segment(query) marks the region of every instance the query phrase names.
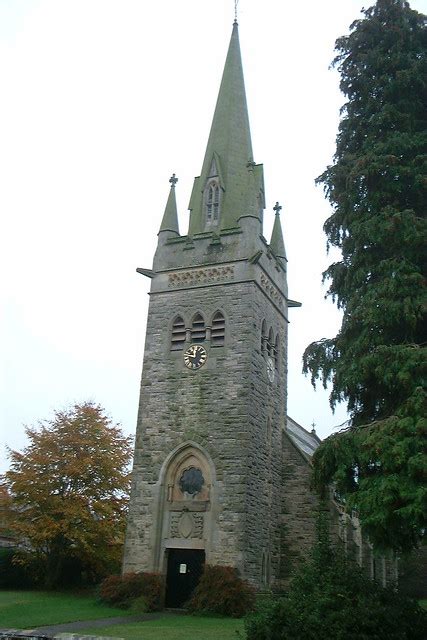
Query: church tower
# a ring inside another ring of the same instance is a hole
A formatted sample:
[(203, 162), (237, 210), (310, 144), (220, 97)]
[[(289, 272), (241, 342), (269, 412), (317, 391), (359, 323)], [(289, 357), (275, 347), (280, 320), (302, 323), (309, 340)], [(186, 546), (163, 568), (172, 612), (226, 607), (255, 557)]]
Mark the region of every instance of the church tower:
[(170, 191), (161, 225), (152, 269), (137, 269), (151, 279), (151, 285), (138, 418), (132, 488), (123, 571), (156, 571), (166, 575), (166, 604), (180, 607), (196, 585), (203, 563), (237, 566), (242, 576), (260, 588), (274, 587), (279, 577), (282, 504), (282, 438), (286, 416), (288, 307), (296, 305), (287, 298), (286, 257), (280, 221), (280, 207), (276, 202), (274, 227), (270, 243), (263, 237), (263, 214), (265, 206), (263, 166), (254, 163), (237, 26), (235, 21), (200, 177), (196, 177), (189, 206), (190, 216), (188, 235), (179, 234), (175, 194), (177, 179), (172, 175)]

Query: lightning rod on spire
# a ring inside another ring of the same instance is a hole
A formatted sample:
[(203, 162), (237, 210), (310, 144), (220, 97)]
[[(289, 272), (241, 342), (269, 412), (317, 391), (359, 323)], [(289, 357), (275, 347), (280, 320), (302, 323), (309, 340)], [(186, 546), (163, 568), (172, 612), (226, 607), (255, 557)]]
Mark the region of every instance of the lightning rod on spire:
[(238, 4), (239, 0), (234, 0), (234, 24), (237, 24)]

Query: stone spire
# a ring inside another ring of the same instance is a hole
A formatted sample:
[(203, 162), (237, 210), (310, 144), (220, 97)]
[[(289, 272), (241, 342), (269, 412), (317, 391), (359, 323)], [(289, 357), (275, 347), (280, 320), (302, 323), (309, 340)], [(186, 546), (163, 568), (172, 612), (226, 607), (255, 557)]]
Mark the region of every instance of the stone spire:
[(270, 244), (270, 248), (271, 250), (277, 258), (281, 258), (286, 261), (286, 254), (283, 237), (280, 219), (280, 212), (282, 208), (277, 201), (273, 209), (275, 212), (275, 218)]
[[(205, 191), (210, 179), (216, 178), (220, 187), (220, 213), (218, 226), (220, 230), (238, 227), (238, 219), (247, 215), (247, 192), (252, 190), (253, 176), (248, 176), (248, 161), (252, 161), (253, 156), (239, 39), (237, 22), (234, 22), (233, 28), (217, 101), (200, 177), (195, 180), (189, 207), (191, 211), (189, 235), (207, 231), (204, 207)], [(258, 164), (255, 171), (256, 183), (254, 196), (255, 202), (262, 185), (262, 167)]]
[(161, 225), (160, 228), (159, 233), (164, 232), (169, 232), (175, 234), (179, 236), (179, 232), (177, 210), (175, 191), (175, 186), (178, 180), (175, 176), (175, 174), (173, 174), (169, 181), (171, 185), (169, 194)]

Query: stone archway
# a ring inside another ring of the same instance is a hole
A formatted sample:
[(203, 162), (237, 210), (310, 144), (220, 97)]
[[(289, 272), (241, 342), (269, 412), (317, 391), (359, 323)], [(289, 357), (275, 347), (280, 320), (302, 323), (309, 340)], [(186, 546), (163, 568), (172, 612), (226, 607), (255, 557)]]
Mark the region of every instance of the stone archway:
[(168, 456), (162, 468), (159, 513), (158, 542), (158, 567), (166, 576), (166, 600), (170, 606), (178, 606), (182, 599), (175, 590), (185, 590), (187, 598), (198, 582), (205, 559), (209, 560), (214, 523), (213, 514), (213, 507), (215, 488), (215, 473), (212, 461), (199, 445), (190, 442), (182, 445)]

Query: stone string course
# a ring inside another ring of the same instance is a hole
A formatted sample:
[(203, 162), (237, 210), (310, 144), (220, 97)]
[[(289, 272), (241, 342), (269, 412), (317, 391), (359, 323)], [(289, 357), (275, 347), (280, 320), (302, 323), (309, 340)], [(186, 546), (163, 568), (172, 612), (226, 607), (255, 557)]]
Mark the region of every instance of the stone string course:
[(198, 285), (231, 280), (234, 278), (234, 265), (228, 265), (226, 266), (211, 267), (200, 269), (194, 269), (186, 271), (179, 271), (168, 274), (168, 287), (174, 287)]
[(268, 278), (261, 272), (260, 278), (260, 282), (262, 287), (266, 292), (271, 299), (279, 306), (283, 306), (283, 297), (281, 293), (273, 286)]

